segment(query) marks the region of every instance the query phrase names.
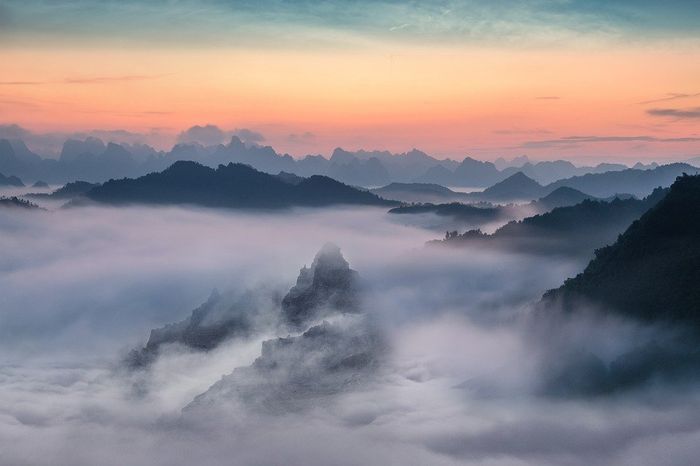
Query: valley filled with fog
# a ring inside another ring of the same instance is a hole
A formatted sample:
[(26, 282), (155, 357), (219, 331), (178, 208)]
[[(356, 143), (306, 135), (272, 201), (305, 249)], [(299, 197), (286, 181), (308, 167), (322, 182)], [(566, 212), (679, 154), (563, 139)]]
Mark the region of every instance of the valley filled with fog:
[[(568, 392), (553, 370), (590, 351), (607, 361), (663, 334), (665, 329), (601, 314), (548, 315), (544, 324), (535, 308), (544, 293), (579, 273), (591, 257), (492, 249), (468, 245), (458, 248), (425, 247), (436, 235), (432, 229), (396, 222), (383, 207), (343, 207), (266, 211), (137, 206), (57, 208), (40, 202), (48, 210), (4, 213), (0, 219), (2, 314), (0, 318), (0, 464), (108, 465), (135, 464), (532, 464), (684, 464), (696, 456), (700, 425), (695, 382), (650, 383), (600, 396)], [(358, 274), (358, 308), (349, 313), (319, 315), (307, 325), (296, 328), (275, 324), (281, 303), (301, 272), (330, 241)], [(221, 341), (205, 351), (176, 343), (162, 346), (143, 368), (128, 364), (130, 352), (146, 343), (152, 329), (183, 320), (211, 297), (214, 288), (223, 306), (234, 302), (257, 319), (251, 331)], [(371, 334), (371, 371), (363, 362), (351, 367), (352, 383), (335, 384), (312, 359), (349, 350), (337, 342), (363, 342)], [(282, 382), (269, 381), (254, 361), (276, 346), (265, 341), (286, 341), (291, 355), (299, 343), (301, 363), (278, 359), (273, 372)], [(338, 332), (331, 343), (303, 337), (316, 327)], [(256, 383), (235, 380), (255, 370)], [(319, 395), (313, 386), (319, 379), (329, 388)]]

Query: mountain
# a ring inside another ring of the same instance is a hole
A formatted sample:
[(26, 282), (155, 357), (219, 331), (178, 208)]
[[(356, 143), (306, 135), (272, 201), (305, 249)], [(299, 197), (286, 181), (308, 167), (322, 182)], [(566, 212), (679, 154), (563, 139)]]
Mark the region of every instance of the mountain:
[(236, 368), (194, 399), (183, 411), (183, 415), (210, 410), (220, 411), (233, 401), (244, 409), (269, 413), (280, 413), (312, 408), (324, 399), (365, 386), (381, 369), (386, 351), (385, 337), (362, 310), (357, 282), (359, 276), (349, 266), (336, 246), (327, 244), (318, 253), (311, 267), (302, 269), (296, 284), (282, 301), (278, 321), (294, 333), (264, 341), (261, 348), (261, 354), (251, 365)]
[(38, 155), (31, 152), (21, 140), (13, 139), (0, 139), (0, 173), (5, 173), (9, 176), (31, 178), (29, 175), (43, 161)]
[(0, 186), (23, 187), (25, 186), (21, 179), (15, 176), (6, 176), (1, 173), (0, 174)]
[(503, 170), (503, 174), (507, 176), (514, 173), (521, 172), (540, 183), (547, 184), (560, 179), (570, 177), (580, 173), (580, 169), (570, 162), (561, 160), (555, 161), (545, 161), (534, 163), (528, 162), (519, 167), (508, 167)]
[(27, 197), (38, 198), (63, 199), (72, 199), (84, 195), (93, 188), (100, 186), (100, 183), (91, 183), (84, 181), (76, 181), (74, 182), (68, 183), (50, 193), (31, 193), (26, 195)]
[(448, 216), (457, 220), (461, 220), (471, 222), (477, 221), (482, 222), (494, 221), (506, 215), (501, 207), (479, 207), (472, 205), (459, 203), (437, 204), (429, 204), (402, 206), (391, 209), (388, 213), (397, 215), (420, 214), (430, 213), (440, 216)]
[(107, 149), (103, 141), (97, 138), (89, 137), (84, 140), (69, 139), (64, 142), (59, 158), (60, 161), (66, 163), (70, 163), (75, 161), (86, 154), (101, 154)]
[(673, 163), (646, 170), (634, 169), (627, 169), (594, 174), (594, 173), (559, 180), (546, 186), (549, 192), (561, 186), (571, 187), (599, 198), (609, 197), (621, 192), (632, 194), (639, 197), (646, 196), (659, 186), (666, 187), (671, 185), (677, 177), (684, 173), (693, 174), (699, 173), (700, 169), (681, 163)]
[(495, 202), (504, 202), (528, 200), (536, 199), (545, 194), (546, 191), (544, 187), (521, 172), (517, 172), (504, 180), (497, 183), (481, 192), (474, 192), (467, 195), (469, 199), (480, 201)]
[(452, 190), (440, 185), (428, 183), (392, 183), (380, 188), (370, 189), (371, 192), (383, 198), (404, 202), (413, 203), (423, 203), (451, 201), (465, 199), (467, 195)]
[(332, 244), (326, 244), (317, 254), (310, 268), (305, 266), (301, 269), (296, 283), (282, 300), (282, 314), (285, 321), (290, 325), (297, 328), (326, 316), (329, 310), (338, 311), (345, 313), (355, 313), (359, 311), (358, 275), (356, 271), (350, 269), (349, 265), (342, 255), (339, 248)]
[[(555, 208), (575, 205), (587, 200), (595, 200), (597, 199), (576, 189), (565, 186), (563, 186), (556, 189), (545, 196), (529, 204), (538, 212), (547, 212)], [(611, 201), (614, 199), (608, 199)]]
[(4, 197), (0, 197), (0, 208), (13, 208), (27, 210), (44, 210), (37, 205), (26, 200), (19, 198), (15, 196), (10, 197), (6, 197), (2, 196)]
[[(347, 314), (357, 314), (360, 310), (360, 293), (358, 273), (351, 269), (337, 246), (328, 243), (317, 253), (310, 268), (302, 267), (295, 284), (279, 302), (273, 293), (268, 294), (249, 290), (241, 295), (231, 293), (221, 294), (214, 290), (208, 300), (192, 312), (190, 316), (182, 321), (152, 330), (145, 346), (128, 354), (127, 363), (133, 368), (144, 367), (154, 361), (166, 345), (180, 345), (195, 350), (210, 351), (228, 339), (247, 337), (255, 333), (279, 327), (287, 328), (291, 331), (304, 331), (319, 323), (324, 318)], [(269, 308), (279, 310), (269, 316)]]
[(331, 163), (327, 170), (328, 176), (342, 182), (353, 185), (362, 186), (380, 186), (390, 182), (390, 177), (388, 171), (377, 158), (370, 158), (366, 160), (359, 160), (353, 157), (346, 162), (338, 161), (337, 150), (331, 159)]
[(41, 180), (38, 180), (34, 183), (33, 183), (31, 187), (34, 188), (49, 188), (49, 184)]
[[(242, 163), (269, 174), (285, 172), (305, 177), (316, 175), (329, 176), (348, 184), (368, 187), (385, 185), (391, 182), (407, 183), (411, 182), (439, 184), (445, 186), (486, 187), (503, 180), (520, 171), (541, 184), (551, 183), (559, 179), (613, 170), (624, 170), (626, 166), (617, 164), (601, 164), (594, 167), (576, 167), (570, 162), (559, 160), (533, 163), (523, 156), (508, 162), (500, 159), (497, 164), (466, 157), (460, 162), (449, 159), (438, 159), (416, 149), (403, 153), (359, 150), (352, 152), (339, 148), (335, 149), (329, 159), (317, 154), (298, 159), (275, 151), (272, 147), (246, 143), (234, 135), (228, 143), (205, 146), (195, 142), (176, 144), (169, 152), (158, 151), (148, 145), (106, 142), (90, 136), (84, 140), (70, 139), (65, 141), (58, 159), (43, 158), (33, 152), (19, 139), (0, 139), (0, 172), (34, 181), (39, 179), (55, 184), (81, 179), (91, 182), (103, 182), (111, 178), (136, 177), (155, 171), (161, 171), (178, 161), (194, 161), (213, 168), (231, 163)], [(653, 166), (636, 164), (635, 169), (649, 168)]]
[(450, 171), (456, 167), (458, 163), (450, 159), (442, 160), (434, 158), (415, 148), (405, 153), (394, 154), (388, 151), (368, 151), (362, 150), (351, 152), (338, 148), (334, 150), (331, 158), (331, 162), (337, 162), (348, 163), (353, 160), (366, 161), (372, 159), (377, 159), (385, 169), (388, 176), (388, 180), (385, 184), (390, 181), (401, 182), (409, 182), (420, 176), (432, 167), (443, 167)]
[(208, 351), (213, 349), (228, 338), (248, 336), (256, 326), (254, 314), (249, 310), (253, 305), (262, 306), (262, 300), (252, 293), (246, 293), (242, 296), (223, 296), (215, 289), (206, 302), (194, 310), (188, 318), (151, 331), (148, 341), (144, 347), (130, 352), (127, 358), (128, 365), (133, 368), (146, 366), (154, 361), (164, 346), (178, 344), (196, 350)]
[(497, 158), (494, 162), (494, 164), (498, 170), (502, 171), (508, 168), (519, 168), (531, 162), (527, 156), (523, 155), (521, 156), (517, 156), (510, 160), (506, 160), (505, 158), (501, 157)]
[(422, 175), (420, 175), (413, 180), (415, 183), (426, 184), (434, 184), (448, 186), (455, 186), (455, 181), (453, 172), (448, 168), (440, 165), (436, 165), (427, 169)]
[(610, 243), (634, 221), (663, 198), (667, 190), (659, 188), (644, 200), (630, 199), (615, 199), (611, 202), (587, 200), (573, 206), (555, 208), (550, 212), (525, 218), (521, 221), (512, 221), (497, 230), (490, 236), (477, 230), (471, 230), (461, 234), (449, 232), (443, 240), (429, 242), (433, 245), (476, 245), (480, 247), (494, 247), (524, 252), (558, 254), (568, 254), (588, 256), (596, 249)]
[(697, 345), (700, 326), (700, 243), (700, 176), (680, 176), (668, 191), (667, 195), (636, 221), (611, 245), (598, 250), (583, 272), (568, 280), (559, 288), (546, 292), (534, 315), (543, 330), (542, 341), (547, 341), (561, 311), (566, 316), (588, 316), (592, 308), (607, 316), (621, 316), (654, 327), (654, 332), (644, 335), (637, 331), (632, 347), (621, 346), (618, 354), (596, 354), (596, 348), (564, 354), (558, 350), (552, 361), (547, 362), (541, 390), (548, 395), (566, 396), (599, 396), (636, 388), (649, 383), (657, 387), (670, 382), (677, 388), (679, 383), (696, 383), (700, 369), (700, 352)]
[(325, 321), (309, 328), (297, 336), (289, 336), (263, 341), (261, 355), (251, 365), (237, 368), (223, 377), (183, 409), (183, 416), (220, 412), (232, 403), (244, 410), (268, 414), (280, 414), (312, 409), (335, 395), (363, 389), (374, 380), (384, 365), (386, 346), (383, 336), (364, 315), (354, 319), (341, 319), (338, 323)]
[(501, 180), (505, 177), (498, 170), (493, 163), (480, 161), (474, 159), (470, 157), (466, 157), (454, 170), (451, 186), (475, 187), (488, 186)]
[(87, 192), (86, 197), (97, 202), (112, 204), (142, 203), (149, 204), (190, 204), (211, 207), (250, 208), (280, 208), (296, 206), (323, 206), (341, 204), (366, 205), (392, 205), (391, 201), (386, 201), (369, 192), (361, 191), (324, 176), (312, 176), (296, 184), (290, 184), (275, 176), (258, 171), (246, 165), (233, 163), (213, 169), (194, 162), (178, 161), (162, 172), (153, 173), (134, 179), (111, 180)]
[(626, 230), (614, 244), (596, 251), (595, 257), (581, 274), (572, 279), (567, 280), (563, 286), (546, 294), (544, 300), (560, 302), (565, 308), (575, 306), (578, 301), (588, 301), (616, 313), (646, 321), (680, 323), (700, 328), (700, 264), (700, 176), (682, 176), (677, 179), (665, 197)]

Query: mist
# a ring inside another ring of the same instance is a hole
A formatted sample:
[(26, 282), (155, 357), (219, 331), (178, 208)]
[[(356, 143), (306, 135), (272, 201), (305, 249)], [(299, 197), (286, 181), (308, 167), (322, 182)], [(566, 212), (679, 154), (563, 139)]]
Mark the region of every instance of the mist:
[[(547, 326), (539, 326), (532, 309), (544, 292), (581, 270), (586, 260), (466, 247), (457, 249), (423, 247), (436, 234), (426, 228), (396, 223), (383, 208), (296, 209), (280, 212), (134, 207), (112, 208), (84, 207), (1, 214), (0, 223), (2, 313), (0, 317), (0, 464), (46, 465), (327, 464), (490, 464), (494, 465), (689, 464), (697, 456), (700, 431), (699, 403), (693, 383), (671, 387), (657, 382), (609, 396), (551, 396), (545, 387), (551, 367), (570, 363), (570, 355), (590, 352), (607, 361), (647, 341), (665, 337), (667, 331), (595, 314), (552, 318)], [(189, 409), (194, 399), (236, 369), (250, 366), (260, 355), (263, 342), (287, 335), (271, 325), (244, 337), (229, 339), (206, 353), (175, 345), (164, 350), (147, 370), (130, 371), (122, 364), (128, 350), (144, 345), (151, 329), (182, 320), (207, 299), (214, 288), (233, 297), (253, 293), (256, 311), (263, 317), (276, 312), (276, 300), (294, 285), (301, 266), (310, 265), (317, 251), (328, 241), (335, 243), (362, 281), (362, 305), (372, 327), (387, 343), (381, 366), (365, 383), (293, 410), (263, 412), (245, 404), (223, 402), (212, 409)]]

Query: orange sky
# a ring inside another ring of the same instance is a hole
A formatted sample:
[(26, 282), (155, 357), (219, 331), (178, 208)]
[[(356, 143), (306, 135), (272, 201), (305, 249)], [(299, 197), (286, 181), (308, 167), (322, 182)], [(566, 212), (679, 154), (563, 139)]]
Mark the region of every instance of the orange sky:
[[(315, 152), (328, 153), (335, 147), (401, 150), (417, 147), (440, 156), (460, 157), (469, 154), (485, 158), (526, 154), (534, 158), (628, 156), (639, 160), (700, 155), (699, 141), (660, 141), (590, 142), (578, 144), (536, 143), (571, 136), (643, 136), (662, 140), (700, 137), (700, 118), (680, 119), (648, 115), (647, 109), (670, 106), (700, 107), (700, 97), (639, 104), (675, 93), (700, 93), (700, 60), (687, 59), (696, 53), (692, 46), (620, 47), (612, 49), (507, 49), (495, 47), (383, 46), (360, 48), (301, 51), (228, 47), (199, 49), (102, 47), (96, 48), (6, 47), (0, 51), (3, 67), (0, 88), (0, 123), (15, 123), (35, 131), (69, 132), (91, 129), (124, 129), (135, 132), (157, 132), (162, 143), (170, 143), (177, 132), (196, 124), (214, 124), (226, 129), (251, 128), (265, 135), (267, 144), (296, 155)], [(313, 133), (303, 139), (288, 136), (300, 133)]]

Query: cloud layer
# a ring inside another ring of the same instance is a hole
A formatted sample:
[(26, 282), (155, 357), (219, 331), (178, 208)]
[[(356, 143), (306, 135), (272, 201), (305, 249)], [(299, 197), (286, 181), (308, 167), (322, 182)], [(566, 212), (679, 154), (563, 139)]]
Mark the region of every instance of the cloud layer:
[[(3, 311), (0, 315), (0, 462), (6, 464), (103, 465), (268, 464), (421, 464), (606, 465), (685, 464), (696, 455), (700, 428), (697, 393), (692, 387), (653, 387), (611, 399), (552, 399), (536, 396), (543, 356), (562, 355), (571, 350), (592, 350), (607, 358), (654, 333), (622, 321), (573, 319), (556, 325), (558, 334), (535, 331), (519, 317), (541, 293), (582, 268), (577, 261), (465, 249), (424, 249), (420, 245), (434, 233), (391, 223), (382, 209), (299, 210), (285, 214), (179, 209), (126, 208), (122, 209), (77, 208), (40, 213), (3, 215), (0, 226)], [(180, 416), (180, 409), (234, 368), (250, 364), (260, 353), (260, 342), (275, 335), (257, 335), (227, 343), (208, 354), (175, 349), (159, 358), (149, 373), (129, 373), (117, 368), (121, 355), (145, 340), (149, 329), (184, 318), (216, 288), (237, 294), (249, 289), (282, 294), (292, 285), (302, 264), (309, 264), (318, 248), (329, 239), (337, 243), (367, 285), (366, 307), (391, 345), (387, 365), (374, 383), (317, 404), (309, 409), (270, 417), (231, 407), (219, 410), (212, 416)]]

